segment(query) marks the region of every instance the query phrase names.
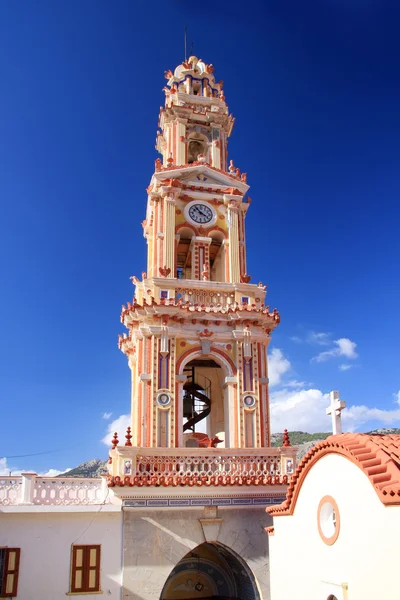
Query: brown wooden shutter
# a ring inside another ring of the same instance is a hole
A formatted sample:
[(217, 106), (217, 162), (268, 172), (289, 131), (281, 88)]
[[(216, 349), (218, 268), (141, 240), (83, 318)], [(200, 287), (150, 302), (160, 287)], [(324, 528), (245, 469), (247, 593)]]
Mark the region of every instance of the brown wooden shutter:
[(95, 546), (90, 546), (86, 547), (86, 563), (85, 567), (86, 591), (100, 591), (100, 545)]
[(20, 548), (7, 548), (6, 553), (5, 566), (3, 580), (3, 598), (13, 597), (17, 596), (18, 582), (19, 569), (20, 559)]
[(79, 592), (84, 590), (84, 546), (72, 546), (72, 556), (71, 579), (71, 587), (70, 585), (71, 592)]
[(71, 583), (70, 588), (71, 592), (91, 592), (100, 591), (100, 545), (81, 545), (72, 547)]

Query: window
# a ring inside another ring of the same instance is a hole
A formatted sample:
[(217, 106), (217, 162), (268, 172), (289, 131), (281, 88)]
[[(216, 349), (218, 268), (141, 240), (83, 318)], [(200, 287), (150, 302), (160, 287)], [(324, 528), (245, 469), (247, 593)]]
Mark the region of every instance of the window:
[(18, 579), (20, 556), (20, 548), (0, 548), (0, 597), (3, 598), (14, 597), (17, 595)]
[(325, 496), (319, 503), (317, 514), (318, 528), (319, 533), (323, 541), (328, 545), (333, 545), (336, 541), (339, 535), (340, 529), (340, 515), (337, 503), (331, 496)]
[(71, 580), (70, 593), (100, 592), (100, 545), (73, 545), (72, 550)]

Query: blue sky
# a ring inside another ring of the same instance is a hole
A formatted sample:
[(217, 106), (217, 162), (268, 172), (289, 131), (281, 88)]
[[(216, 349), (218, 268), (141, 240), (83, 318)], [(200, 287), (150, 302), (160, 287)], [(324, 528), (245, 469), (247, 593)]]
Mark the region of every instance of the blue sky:
[(0, 467), (45, 472), (50, 468), (65, 469), (93, 457), (106, 457), (107, 449), (101, 440), (112, 422), (130, 410), (129, 369), (117, 346), (121, 305), (132, 298), (131, 275), (140, 275), (145, 265), (145, 244), (140, 225), (145, 213), (146, 193), (156, 157), (154, 146), (165, 71), (183, 61), (183, 28), (186, 23), (197, 55), (214, 64), (217, 78), (224, 80), (228, 105), (237, 120), (229, 147), (230, 158), (247, 174), (253, 203), (247, 217), (248, 269), (253, 281), (268, 284), (270, 304), (281, 311), (282, 323), (273, 335), (271, 364), (274, 429), (329, 430), (330, 420), (324, 416), (327, 392), (338, 388), (348, 404), (345, 426), (365, 431), (381, 424), (400, 426), (400, 382), (398, 348), (400, 335), (399, 298), (400, 137), (399, 6), (397, 2), (349, 0), (214, 2), (205, 0), (198, 9), (185, 0), (143, 2), (90, 0), (81, 3), (41, 1), (0, 4), (0, 60), (2, 83), (0, 95), (0, 250), (1, 272), (0, 317), (0, 390), (2, 430), (0, 454), (9, 458)]

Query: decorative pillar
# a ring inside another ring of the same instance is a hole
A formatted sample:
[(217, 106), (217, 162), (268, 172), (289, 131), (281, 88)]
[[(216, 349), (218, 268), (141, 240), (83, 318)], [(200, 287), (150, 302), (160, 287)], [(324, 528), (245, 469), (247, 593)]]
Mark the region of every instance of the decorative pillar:
[(21, 473), (22, 479), (22, 493), (21, 504), (28, 505), (33, 504), (35, 482), (37, 474), (33, 472), (27, 472)]
[[(175, 262), (175, 194), (171, 193), (167, 193), (164, 198), (164, 223), (165, 227), (164, 236), (164, 251), (163, 264), (159, 263), (161, 268), (167, 268), (167, 273), (166, 277), (173, 278), (176, 276), (175, 269), (176, 271)], [(160, 272), (156, 275), (159, 276)]]
[(193, 236), (191, 242), (192, 266), (192, 279), (210, 281), (210, 268), (209, 249), (212, 239), (207, 237)]
[(221, 153), (220, 144), (219, 140), (216, 140), (212, 142), (211, 150), (212, 166), (217, 169), (221, 169)]
[(186, 154), (186, 140), (185, 142), (186, 134), (186, 122), (178, 119), (177, 124), (177, 153), (175, 161), (177, 165), (183, 165), (187, 163)]
[(232, 448), (239, 447), (237, 442), (238, 436), (238, 419), (239, 413), (237, 404), (238, 400), (237, 387), (237, 381), (236, 377), (226, 377), (223, 387), (224, 393), (224, 409), (225, 431), (225, 448)]
[(224, 199), (228, 206), (228, 216), (229, 238), (229, 283), (240, 283), (240, 272), (239, 249), (239, 209), (236, 200), (233, 200), (231, 196), (224, 196)]
[(175, 376), (176, 385), (175, 386), (176, 393), (175, 394), (175, 412), (176, 416), (175, 425), (175, 436), (176, 434), (175, 443), (175, 447), (183, 447), (183, 386), (187, 378), (187, 376), (183, 374), (179, 374)]

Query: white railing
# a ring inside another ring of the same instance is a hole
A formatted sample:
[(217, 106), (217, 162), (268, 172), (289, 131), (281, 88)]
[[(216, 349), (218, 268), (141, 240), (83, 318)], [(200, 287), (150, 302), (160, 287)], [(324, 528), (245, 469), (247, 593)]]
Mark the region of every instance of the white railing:
[(208, 289), (198, 289), (187, 287), (180, 287), (175, 289), (175, 301), (182, 300), (183, 303), (193, 306), (197, 305), (200, 306), (206, 306), (220, 308), (226, 308), (234, 304), (235, 300), (235, 292), (215, 291)]
[(95, 479), (83, 478), (51, 478), (38, 476), (33, 472), (16, 477), (0, 477), (0, 505), (46, 505), (50, 506), (65, 505), (99, 505), (108, 502), (107, 486), (104, 478)]
[(20, 503), (22, 498), (22, 477), (8, 477), (0, 476), (0, 505), (16, 505)]
[(104, 490), (100, 479), (76, 478), (60, 478), (55, 479), (43, 478), (37, 478), (35, 482), (33, 496), (33, 503), (39, 505), (79, 505), (102, 504), (105, 498)]

